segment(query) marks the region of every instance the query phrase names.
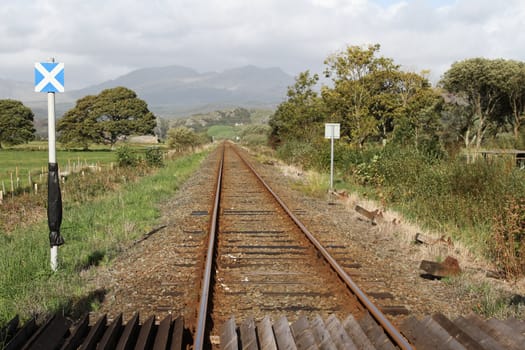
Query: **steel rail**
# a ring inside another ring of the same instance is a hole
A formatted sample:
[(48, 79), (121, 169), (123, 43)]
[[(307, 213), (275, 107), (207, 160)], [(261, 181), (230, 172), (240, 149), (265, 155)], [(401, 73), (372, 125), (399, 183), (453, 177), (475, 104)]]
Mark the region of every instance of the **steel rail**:
[(295, 223), (324, 257), (325, 259), (356, 296), (366, 309), (370, 312), (373, 317), (381, 326), (395, 343), (402, 349), (413, 349), (409, 342), (402, 336), (398, 329), (394, 327), (386, 317), (365, 294), (337, 262), (322, 245), (304, 225), (293, 213), (281, 199), (270, 187), (263, 178), (259, 175), (255, 169), (237, 150), (235, 146), (232, 146), (233, 150), (267, 189)]
[(224, 146), (223, 144), (221, 159), (218, 168), (218, 175), (217, 179), (215, 197), (209, 233), (208, 247), (207, 251), (204, 274), (203, 278), (196, 331), (195, 336), (195, 340), (193, 349), (199, 350), (204, 349), (204, 345), (206, 329), (207, 310), (209, 302), (210, 283), (214, 256), (216, 236), (221, 189), (224, 158)]

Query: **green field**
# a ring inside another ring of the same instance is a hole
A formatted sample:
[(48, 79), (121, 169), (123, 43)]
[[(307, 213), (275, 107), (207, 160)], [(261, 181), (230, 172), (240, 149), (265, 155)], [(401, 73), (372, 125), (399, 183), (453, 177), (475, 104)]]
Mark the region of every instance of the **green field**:
[[(11, 177), (16, 187), (17, 176), (19, 180), (19, 187), (23, 188), (29, 186), (29, 173), (33, 182), (42, 182), (40, 178), (40, 174), (46, 175), (48, 164), (48, 151), (47, 142), (32, 142), (26, 145), (4, 149), (0, 149), (0, 191), (3, 183), (8, 192), (11, 187)], [(109, 166), (112, 162), (116, 162), (116, 152), (111, 150), (107, 147), (101, 147), (99, 146), (87, 151), (75, 150), (65, 150), (57, 149), (56, 155), (59, 166), (61, 172), (69, 172), (76, 168), (94, 165), (102, 167)], [(132, 147), (137, 152), (141, 152), (146, 146), (142, 145)]]
[(234, 126), (220, 125), (215, 125), (208, 128), (207, 135), (214, 138), (215, 140), (224, 139), (234, 139), (237, 134), (239, 133), (240, 129), (240, 128)]

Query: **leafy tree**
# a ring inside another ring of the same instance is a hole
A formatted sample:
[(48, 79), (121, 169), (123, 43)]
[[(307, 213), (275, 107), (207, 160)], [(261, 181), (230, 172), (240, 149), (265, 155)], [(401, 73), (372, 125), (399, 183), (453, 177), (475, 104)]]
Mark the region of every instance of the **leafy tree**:
[(64, 116), (57, 122), (57, 130), (59, 133), (57, 140), (62, 143), (70, 147), (76, 146), (80, 146), (84, 149), (87, 150), (90, 143), (102, 143), (102, 138), (98, 131), (96, 118), (93, 114), (92, 110), (96, 100), (96, 96), (92, 95), (88, 95), (78, 100), (74, 108), (66, 112)]
[(321, 123), (324, 119), (322, 100), (320, 98), (314, 88), (318, 82), (319, 78), (317, 74), (311, 75), (309, 71), (305, 71), (298, 75), (293, 86), (288, 87), (287, 94), (287, 100), (279, 105), (276, 111), (270, 118), (271, 131), (270, 136), (272, 143), (277, 144), (289, 139), (302, 140), (307, 140), (320, 135)]
[(322, 96), (331, 120), (341, 123), (341, 135), (348, 137), (353, 143), (362, 147), (367, 138), (379, 134), (378, 128), (395, 108), (391, 105), (395, 74), (399, 68), (390, 58), (375, 57), (381, 46), (377, 44), (364, 48), (357, 46), (349, 46), (344, 50), (328, 57), (325, 61), (326, 66), (325, 76), (332, 78), (333, 88), (324, 86), (322, 90)]
[(96, 143), (107, 143), (113, 146), (120, 138), (135, 134), (141, 135), (153, 133), (156, 123), (155, 116), (148, 109), (146, 102), (138, 98), (135, 92), (125, 87), (118, 87), (104, 90), (96, 96), (87, 96), (79, 100), (74, 108), (66, 113), (58, 123), (57, 130), (61, 132), (60, 139), (68, 143), (79, 143), (86, 147), (89, 141)]
[(499, 70), (503, 76), (499, 81), (503, 84), (500, 87), (506, 98), (510, 117), (510, 124), (512, 125), (513, 133), (515, 140), (518, 140), (522, 123), (525, 117), (525, 63), (512, 60), (499, 62), (503, 68)]
[(10, 99), (0, 100), (0, 150), (2, 147), (2, 143), (5, 145), (13, 145), (25, 143), (34, 139), (35, 128), (33, 124), (34, 116), (30, 108), (24, 106), (22, 102)]
[(441, 132), (440, 116), (443, 104), (443, 99), (439, 93), (432, 89), (426, 77), (422, 75), (411, 72), (397, 72), (398, 77), (395, 88), (399, 102), (396, 114), (397, 119), (395, 136), (399, 136), (399, 131), (409, 132), (410, 136), (403, 143), (407, 141), (413, 142), (414, 146), (418, 148), (420, 141), (425, 139), (428, 140), (432, 139), (437, 143), (440, 130)]
[(454, 63), (451, 67), (444, 75), (441, 81), (441, 85), (448, 91), (465, 100), (470, 108), (470, 122), (465, 132), (465, 143), (467, 148), (475, 142), (476, 148), (479, 148), (491, 122), (493, 122), (500, 112), (501, 102), (505, 97), (501, 89), (501, 85), (505, 84), (503, 70), (502, 60), (490, 60), (482, 58), (474, 58)]
[(170, 128), (168, 131), (168, 135), (167, 142), (169, 147), (174, 149), (179, 152), (181, 152), (194, 147), (198, 144), (198, 138), (196, 134), (191, 129), (184, 127), (178, 127), (176, 128)]

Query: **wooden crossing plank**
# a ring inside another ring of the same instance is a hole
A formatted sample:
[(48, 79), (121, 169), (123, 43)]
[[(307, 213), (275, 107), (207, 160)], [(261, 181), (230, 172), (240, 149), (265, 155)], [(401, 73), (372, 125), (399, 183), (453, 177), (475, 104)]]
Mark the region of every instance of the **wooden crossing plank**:
[(139, 313), (137, 312), (127, 323), (117, 344), (116, 350), (130, 350), (136, 342), (139, 330)]
[(297, 348), (295, 344), (294, 339), (291, 332), (287, 318), (284, 316), (274, 323), (273, 328), (277, 345), (279, 350), (296, 350)]
[(310, 324), (306, 317), (307, 316), (302, 315), (299, 319), (294, 322), (291, 326), (292, 333), (294, 337), (296, 345), (298, 350), (317, 350), (318, 348), (316, 343), (315, 338), (310, 328)]
[(143, 324), (140, 330), (139, 334), (137, 338), (137, 342), (135, 345), (134, 350), (143, 350), (150, 347), (152, 345), (153, 335), (153, 331), (155, 324), (155, 316), (150, 316)]
[(107, 320), (107, 316), (103, 315), (89, 331), (88, 335), (81, 346), (79, 350), (90, 350), (95, 349), (96, 345), (104, 333), (106, 329)]
[(459, 342), (466, 349), (470, 350), (474, 350), (483, 349), (483, 347), (471, 337), (466, 333), (458, 327), (451, 321), (442, 314), (437, 312), (436, 314), (432, 315), (432, 319), (438, 323), (442, 328), (446, 330), (448, 334)]
[(404, 320), (400, 326), (400, 330), (407, 339), (419, 350), (440, 350), (449, 349), (444, 343), (444, 341), (438, 337), (435, 336), (433, 332), (432, 332), (413, 316), (411, 316)]
[(253, 318), (249, 317), (241, 324), (240, 329), (241, 344), (243, 350), (258, 350), (257, 339), (255, 328), (255, 323)]
[(498, 342), (503, 345), (505, 349), (520, 349), (519, 347), (517, 348), (513, 343), (512, 339), (505, 337), (502, 333), (490, 326), (487, 322), (482, 320), (475, 314), (471, 313), (465, 318), (484, 331), (492, 337)]
[(460, 317), (453, 321), (453, 322), (465, 332), (468, 334), (480, 344), (482, 345), (484, 349), (491, 350), (504, 350), (504, 347), (488, 334), (484, 331), (471, 322), (462, 317)]
[(504, 337), (508, 339), (509, 343), (514, 347), (520, 349), (525, 349), (525, 337), (516, 331), (512, 328), (508, 326), (503, 322), (499, 320), (491, 318), (486, 323), (494, 329)]
[(511, 317), (506, 320), (505, 321), (505, 322), (508, 326), (512, 328), (516, 331), (521, 334), (525, 333), (525, 321), (516, 319), (515, 317)]
[(37, 327), (35, 318), (33, 318), (25, 324), (15, 335), (6, 346), (6, 350), (16, 350), (21, 349), (24, 345), (38, 329)]
[(86, 314), (74, 327), (71, 333), (71, 335), (66, 341), (61, 348), (61, 350), (70, 350), (77, 349), (82, 344), (82, 340), (85, 338), (89, 331), (89, 314)]
[(277, 350), (277, 347), (272, 327), (271, 322), (268, 316), (265, 316), (262, 321), (259, 322), (257, 326), (257, 332), (259, 340), (261, 350)]
[(331, 338), (330, 334), (326, 328), (325, 324), (321, 317), (318, 315), (313, 319), (311, 324), (312, 332), (316, 340), (319, 349), (324, 350), (329, 350), (336, 349), (336, 345)]
[(56, 314), (51, 317), (48, 320), (31, 338), (24, 346), (23, 349), (33, 350), (40, 349), (54, 349), (60, 346), (64, 340), (64, 338), (69, 331), (69, 327), (71, 322), (59, 314)]
[(223, 325), (220, 337), (220, 348), (223, 350), (238, 350), (238, 339), (236, 331), (236, 326), (235, 319), (236, 318), (232, 317)]
[(180, 316), (175, 319), (173, 329), (172, 336), (172, 340), (170, 349), (173, 350), (182, 350), (183, 348), (184, 332), (184, 320), (183, 316)]
[(335, 314), (331, 314), (328, 318), (325, 323), (326, 327), (330, 334), (334, 342), (339, 350), (346, 350), (344, 349), (353, 350), (357, 350), (356, 346), (345, 330), (340, 321)]
[(368, 313), (358, 321), (358, 322), (363, 330), (370, 340), (373, 345), (378, 349), (391, 350), (395, 350), (394, 346), (386, 335), (383, 330)]
[(440, 340), (444, 348), (452, 350), (465, 350), (465, 347), (460, 343), (452, 336), (438, 323), (429, 316), (424, 319), (421, 322), (427, 330), (427, 332), (430, 332)]
[(119, 337), (121, 332), (123, 315), (120, 313), (107, 328), (102, 338), (97, 346), (97, 350), (111, 350), (115, 349)]
[(375, 348), (366, 335), (359, 324), (351, 314), (343, 322), (343, 326), (359, 350), (371, 350), (375, 349)]
[(157, 332), (154, 343), (153, 349), (156, 350), (163, 350), (167, 349), (169, 338), (169, 336), (172, 324), (172, 319), (171, 315), (167, 315), (160, 323), (158, 327)]

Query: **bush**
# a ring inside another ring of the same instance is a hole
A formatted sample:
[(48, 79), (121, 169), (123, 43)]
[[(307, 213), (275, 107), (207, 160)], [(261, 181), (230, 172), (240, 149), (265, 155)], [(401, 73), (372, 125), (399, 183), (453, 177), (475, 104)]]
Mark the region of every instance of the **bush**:
[(163, 152), (157, 147), (151, 147), (146, 150), (145, 155), (146, 164), (149, 166), (156, 167), (161, 167), (164, 165), (163, 156)]
[(122, 146), (117, 149), (117, 164), (122, 167), (129, 167), (134, 166), (138, 164), (138, 160), (136, 156), (134, 155), (132, 150), (130, 147), (126, 146)]

